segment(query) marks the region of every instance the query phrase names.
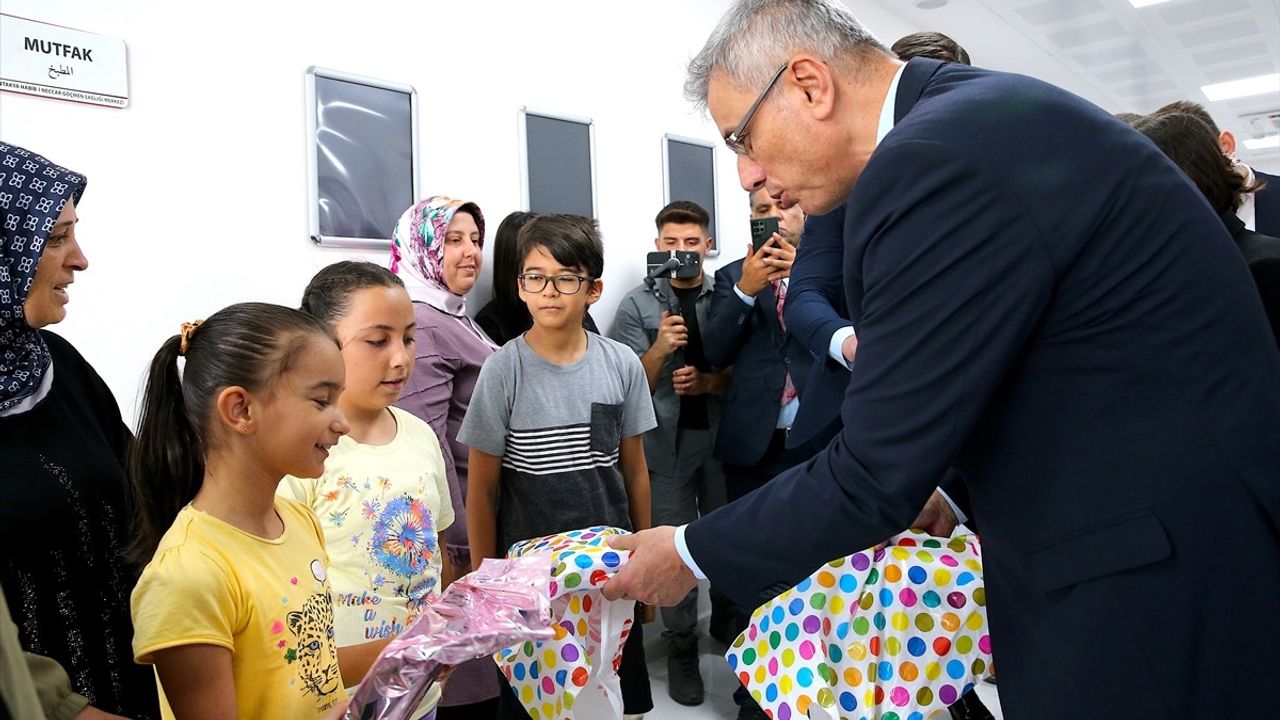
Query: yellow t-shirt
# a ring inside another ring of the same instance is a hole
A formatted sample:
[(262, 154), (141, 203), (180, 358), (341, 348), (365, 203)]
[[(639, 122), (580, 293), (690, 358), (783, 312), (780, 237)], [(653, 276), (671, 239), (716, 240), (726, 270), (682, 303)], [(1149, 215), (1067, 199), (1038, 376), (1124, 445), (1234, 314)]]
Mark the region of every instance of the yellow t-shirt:
[[(152, 664), (155, 651), (186, 645), (209, 644), (231, 649), (239, 718), (313, 718), (345, 699), (337, 659), (326, 557), (321, 530), (310, 510), (295, 502), (278, 498), (275, 507), (286, 529), (278, 539), (265, 539), (240, 530), (189, 505), (183, 508), (160, 542), (152, 561), (145, 567), (131, 598), (134, 633), (133, 647), (137, 663)], [(174, 717), (162, 700), (162, 717)]]
[[(440, 591), (443, 552), (437, 535), (455, 520), (440, 443), (430, 425), (398, 408), (389, 408), (397, 423), (397, 435), (386, 445), (368, 445), (344, 436), (330, 451), (321, 479), (303, 479), (285, 476), (277, 493), (308, 505), (319, 519), (330, 558), (337, 644), (339, 648), (393, 637), (403, 631), (424, 604), (435, 600)], [(421, 707), (433, 708), (440, 694), (436, 684)]]

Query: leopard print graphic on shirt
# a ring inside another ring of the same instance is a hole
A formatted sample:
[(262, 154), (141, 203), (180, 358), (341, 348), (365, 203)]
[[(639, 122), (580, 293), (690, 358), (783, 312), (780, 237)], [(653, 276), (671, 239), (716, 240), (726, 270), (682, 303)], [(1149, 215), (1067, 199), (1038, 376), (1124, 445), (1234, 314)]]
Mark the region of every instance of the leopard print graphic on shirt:
[(338, 691), (341, 681), (336, 651), (333, 608), (331, 599), (327, 591), (311, 595), (304, 603), (301, 611), (290, 612), (287, 617), (287, 625), (296, 638), (296, 644), (286, 652), (285, 657), (290, 664), (297, 662), (298, 678), (305, 693), (323, 696)]

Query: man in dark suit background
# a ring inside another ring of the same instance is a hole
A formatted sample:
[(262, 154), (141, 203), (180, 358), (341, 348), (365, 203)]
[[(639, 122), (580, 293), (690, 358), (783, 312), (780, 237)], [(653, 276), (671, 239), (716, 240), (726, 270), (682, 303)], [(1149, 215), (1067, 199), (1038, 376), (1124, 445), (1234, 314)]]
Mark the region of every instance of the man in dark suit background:
[[(703, 339), (708, 360), (716, 369), (732, 368), (731, 380), (722, 401), (722, 413), (713, 456), (723, 464), (727, 501), (733, 501), (764, 485), (778, 474), (814, 456), (830, 438), (832, 433), (790, 449), (785, 441), (802, 402), (796, 389), (804, 383), (813, 360), (803, 346), (789, 334), (780, 318), (791, 268), (797, 253), (804, 224), (804, 212), (797, 206), (784, 209), (763, 191), (750, 194), (751, 218), (776, 217), (780, 228), (758, 251), (748, 245), (746, 257), (721, 267), (715, 274), (715, 288)], [(741, 685), (733, 692), (741, 720), (755, 720), (767, 717)], [(735, 607), (732, 628), (721, 639), (729, 643), (747, 627), (752, 607)]]
[(1253, 191), (1258, 181), (1249, 182), (1229, 156), (1222, 152), (1212, 127), (1194, 113), (1159, 111), (1136, 121), (1133, 126), (1156, 144), (1197, 187), (1223, 222), (1248, 266), (1269, 320), (1273, 336), (1280, 349), (1280, 238), (1262, 234), (1248, 229), (1237, 213), (1245, 197)]
[(687, 94), (705, 104), (738, 158), (742, 184), (818, 214), (846, 205), (843, 289), (859, 344), (842, 410), (844, 429), (820, 455), (744, 498), (681, 528), (654, 528), (614, 543), (635, 552), (604, 593), (660, 604), (677, 600), (704, 573), (739, 602), (759, 604), (798, 582), (826, 561), (875, 544), (912, 523), (947, 465), (962, 471), (983, 533), (985, 585), (1002, 706), (1009, 718), (1075, 718), (1085, 697), (1095, 718), (1264, 716), (1275, 709), (1260, 688), (1270, 683), (1271, 643), (1280, 633), (1280, 495), (1280, 360), (1246, 269), (1219, 219), (1153, 144), (1101, 109), (1060, 89), (1030, 78), (920, 59), (899, 63), (842, 6), (825, 0), (743, 0), (731, 8), (691, 66)]
[(1198, 103), (1185, 100), (1170, 103), (1152, 112), (1152, 116), (1173, 113), (1189, 114), (1207, 125), (1215, 136), (1223, 154), (1232, 159), (1246, 186), (1253, 186), (1260, 180), (1263, 184), (1261, 189), (1246, 193), (1235, 213), (1240, 219), (1245, 229), (1267, 236), (1280, 237), (1280, 177), (1259, 171), (1236, 159), (1237, 142), (1232, 132), (1221, 130), (1206, 109)]
[(717, 272), (709, 319), (704, 334), (708, 358), (714, 367), (734, 368), (730, 384), (721, 404), (724, 412), (714, 454), (725, 466), (727, 497), (732, 501), (760, 487), (781, 472), (815, 455), (831, 436), (809, 442), (802, 448), (787, 449), (785, 441), (802, 402), (797, 389), (805, 385), (811, 366), (811, 357), (798, 340), (789, 333), (781, 317), (792, 264), (797, 254), (804, 225), (804, 213), (797, 205), (784, 210), (762, 190), (751, 194), (752, 217), (778, 217), (780, 229), (758, 250), (748, 246), (746, 257), (723, 266)]

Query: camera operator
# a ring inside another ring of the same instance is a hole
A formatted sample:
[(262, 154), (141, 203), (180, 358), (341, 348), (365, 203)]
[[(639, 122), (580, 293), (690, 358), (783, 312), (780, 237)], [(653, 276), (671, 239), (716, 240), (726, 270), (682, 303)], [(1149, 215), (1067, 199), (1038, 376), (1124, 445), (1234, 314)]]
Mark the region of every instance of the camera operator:
[[(728, 385), (728, 372), (713, 372), (704, 352), (700, 329), (710, 313), (713, 279), (701, 271), (701, 260), (712, 246), (709, 214), (701, 207), (689, 201), (675, 201), (663, 208), (656, 218), (658, 252), (683, 251), (697, 254), (697, 268), (682, 268), (635, 287), (621, 300), (610, 337), (631, 347), (641, 358), (653, 397), (658, 427), (645, 435), (644, 442), (652, 489), (653, 524), (679, 524), (689, 522), (724, 503), (724, 482), (719, 463), (710, 457), (720, 413), (719, 397)], [(661, 610), (668, 646), (669, 693), (674, 700), (685, 705), (699, 705), (704, 699), (704, 685), (698, 668), (697, 591), (695, 587), (678, 605)], [(731, 616), (729, 604), (713, 595), (713, 621)]]

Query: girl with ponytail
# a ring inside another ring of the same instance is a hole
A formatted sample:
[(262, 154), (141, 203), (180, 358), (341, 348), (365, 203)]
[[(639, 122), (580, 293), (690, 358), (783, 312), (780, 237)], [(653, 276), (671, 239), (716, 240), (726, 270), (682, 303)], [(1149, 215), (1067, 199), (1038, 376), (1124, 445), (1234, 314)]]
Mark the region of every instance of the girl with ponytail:
[(181, 333), (166, 340), (151, 363), (131, 466), (139, 530), (132, 551), (146, 565), (132, 596), (135, 661), (155, 665), (163, 695), (162, 712), (166, 718), (312, 718), (338, 712), (344, 697), (335, 642), (327, 556), (319, 523), (306, 506), (275, 495), (283, 476), (316, 477), (322, 474), (328, 451), (349, 428), (337, 401), (345, 381), (342, 358), (329, 327), (304, 312), (268, 304), (250, 303), (230, 306), (201, 323), (184, 324)]

